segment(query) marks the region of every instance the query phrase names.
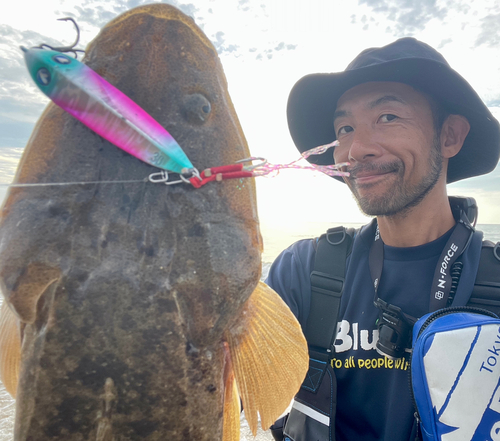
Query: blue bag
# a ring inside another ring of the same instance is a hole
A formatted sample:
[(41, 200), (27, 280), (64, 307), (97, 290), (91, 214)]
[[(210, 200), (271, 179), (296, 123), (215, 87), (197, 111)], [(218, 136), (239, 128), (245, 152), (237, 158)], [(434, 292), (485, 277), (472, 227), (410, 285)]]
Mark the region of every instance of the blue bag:
[(411, 382), (422, 439), (436, 441), (500, 441), (500, 319), (494, 313), (476, 308), (455, 307), (440, 310), (422, 317), (415, 325), (413, 331), (413, 349), (411, 363)]

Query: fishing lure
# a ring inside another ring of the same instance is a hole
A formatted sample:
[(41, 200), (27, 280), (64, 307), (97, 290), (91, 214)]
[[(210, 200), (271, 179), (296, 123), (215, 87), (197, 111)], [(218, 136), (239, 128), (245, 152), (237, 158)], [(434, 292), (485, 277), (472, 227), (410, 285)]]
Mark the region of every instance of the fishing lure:
[(56, 104), (101, 136), (130, 154), (147, 163), (161, 169), (189, 176), (196, 175), (195, 169), (175, 139), (155, 120), (137, 104), (83, 63), (61, 52), (39, 48), (27, 49), (21, 46), (29, 72), (39, 89)]

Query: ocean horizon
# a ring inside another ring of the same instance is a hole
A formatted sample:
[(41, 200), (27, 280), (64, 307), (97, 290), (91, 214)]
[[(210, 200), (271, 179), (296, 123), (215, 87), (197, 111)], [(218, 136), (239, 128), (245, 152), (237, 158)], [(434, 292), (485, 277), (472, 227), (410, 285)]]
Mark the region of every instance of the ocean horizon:
[[(264, 248), (262, 256), (263, 265), (272, 263), (279, 253), (294, 243), (299, 240), (318, 237), (330, 228), (340, 226), (344, 226), (348, 228), (358, 228), (370, 222), (369, 219), (364, 223), (348, 223), (336, 222), (314, 221), (300, 221), (288, 222), (287, 225), (275, 225), (264, 222), (261, 223), (261, 233), (263, 237)], [(475, 229), (483, 232), (484, 240), (489, 240), (495, 243), (500, 241), (500, 224), (476, 224)]]

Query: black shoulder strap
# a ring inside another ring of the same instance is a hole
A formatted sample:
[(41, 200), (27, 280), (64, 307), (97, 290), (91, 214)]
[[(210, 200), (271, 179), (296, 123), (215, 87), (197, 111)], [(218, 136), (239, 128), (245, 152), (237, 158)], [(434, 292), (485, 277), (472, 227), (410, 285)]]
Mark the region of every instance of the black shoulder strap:
[(467, 305), (486, 309), (499, 315), (500, 313), (500, 241), (495, 244), (487, 240), (483, 242), (479, 266), (472, 294)]
[(329, 230), (319, 238), (318, 242), (313, 270), (310, 277), (311, 283), (311, 300), (310, 311), (304, 333), (309, 345), (320, 349), (329, 350), (332, 346), (336, 337), (339, 307), (344, 285), (346, 264), (346, 260), (351, 251), (355, 230), (342, 227), (336, 227)]

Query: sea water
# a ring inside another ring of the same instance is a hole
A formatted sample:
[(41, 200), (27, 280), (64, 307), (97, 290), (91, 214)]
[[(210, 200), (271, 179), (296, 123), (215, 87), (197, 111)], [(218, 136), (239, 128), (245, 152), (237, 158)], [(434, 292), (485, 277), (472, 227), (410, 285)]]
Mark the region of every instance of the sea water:
[[(317, 222), (298, 221), (293, 223), (287, 222), (287, 225), (279, 226), (262, 223), (261, 228), (264, 241), (264, 249), (262, 257), (262, 271), (264, 280), (272, 263), (279, 253), (297, 241), (305, 239), (316, 238), (327, 231), (327, 229), (342, 225), (348, 228), (360, 228), (363, 224), (357, 223), (339, 223)], [(483, 238), (491, 241), (495, 243), (500, 241), (500, 224), (477, 224), (476, 229), (483, 232)]]

